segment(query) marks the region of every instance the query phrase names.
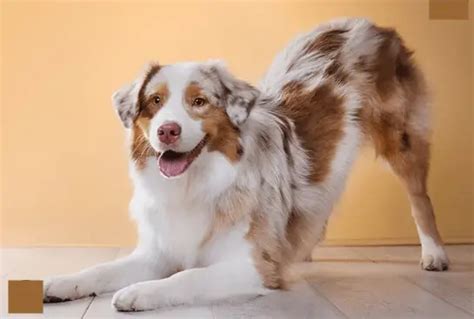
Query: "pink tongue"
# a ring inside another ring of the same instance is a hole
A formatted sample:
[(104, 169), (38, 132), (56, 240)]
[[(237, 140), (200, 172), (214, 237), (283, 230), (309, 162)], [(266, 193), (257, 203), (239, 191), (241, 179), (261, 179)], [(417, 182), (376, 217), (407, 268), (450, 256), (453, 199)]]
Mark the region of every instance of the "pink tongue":
[(158, 160), (158, 165), (161, 172), (167, 177), (174, 177), (179, 175), (183, 173), (187, 169), (188, 163), (187, 157), (185, 156), (174, 157), (166, 156), (168, 154), (164, 153)]

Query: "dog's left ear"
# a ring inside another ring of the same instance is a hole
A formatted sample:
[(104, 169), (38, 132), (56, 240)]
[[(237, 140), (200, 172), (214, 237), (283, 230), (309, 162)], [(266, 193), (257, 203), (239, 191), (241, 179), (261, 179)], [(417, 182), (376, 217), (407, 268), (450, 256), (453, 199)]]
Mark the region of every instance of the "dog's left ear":
[(214, 78), (213, 80), (217, 80), (221, 87), (221, 98), (227, 114), (234, 125), (238, 126), (245, 122), (251, 110), (255, 104), (261, 92), (256, 88), (248, 83), (237, 78), (230, 73), (222, 61), (212, 61), (208, 62), (209, 72)]

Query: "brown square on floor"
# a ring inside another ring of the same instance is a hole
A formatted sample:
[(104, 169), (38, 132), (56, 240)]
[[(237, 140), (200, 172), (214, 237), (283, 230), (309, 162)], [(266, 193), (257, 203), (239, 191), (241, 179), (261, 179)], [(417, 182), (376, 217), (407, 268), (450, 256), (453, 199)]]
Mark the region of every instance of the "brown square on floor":
[(43, 282), (39, 280), (8, 280), (8, 313), (43, 313)]

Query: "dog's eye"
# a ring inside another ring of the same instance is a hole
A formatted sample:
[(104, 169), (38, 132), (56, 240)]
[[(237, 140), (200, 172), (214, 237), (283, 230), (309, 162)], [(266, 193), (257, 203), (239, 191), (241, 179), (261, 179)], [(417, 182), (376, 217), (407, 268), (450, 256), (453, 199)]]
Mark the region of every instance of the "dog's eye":
[(198, 97), (199, 98), (195, 98), (192, 104), (194, 106), (199, 107), (204, 106), (207, 102), (204, 98)]
[(156, 96), (153, 98), (153, 102), (156, 104), (160, 104), (161, 100), (160, 96)]

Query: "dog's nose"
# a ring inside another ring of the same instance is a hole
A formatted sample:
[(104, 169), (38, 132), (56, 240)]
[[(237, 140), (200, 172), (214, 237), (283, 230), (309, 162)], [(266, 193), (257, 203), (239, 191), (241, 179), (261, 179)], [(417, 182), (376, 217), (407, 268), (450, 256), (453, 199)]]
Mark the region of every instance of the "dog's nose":
[(173, 143), (177, 141), (179, 139), (181, 132), (181, 128), (178, 123), (174, 122), (169, 122), (162, 125), (158, 128), (158, 134), (159, 140), (163, 143), (168, 145)]

